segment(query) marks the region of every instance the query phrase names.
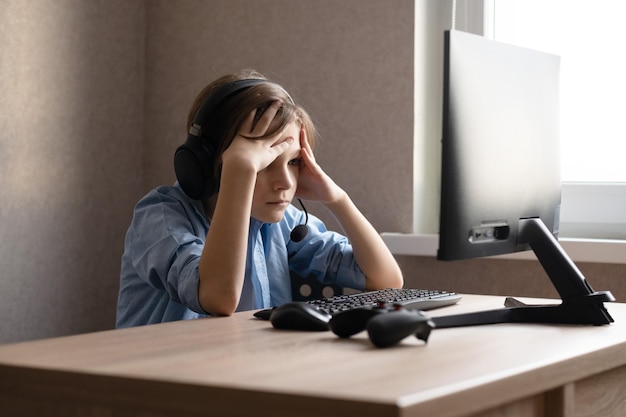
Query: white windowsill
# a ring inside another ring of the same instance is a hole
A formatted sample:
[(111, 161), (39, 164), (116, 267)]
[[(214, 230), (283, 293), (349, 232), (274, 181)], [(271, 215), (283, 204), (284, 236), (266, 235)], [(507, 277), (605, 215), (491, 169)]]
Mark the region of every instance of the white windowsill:
[[(571, 238), (560, 238), (559, 242), (565, 251), (574, 262), (611, 263), (626, 264), (626, 240), (575, 239)], [(427, 235), (392, 233), (382, 233), (383, 239), (391, 251), (395, 255), (420, 256), (436, 256), (438, 247), (439, 235)], [(493, 258), (500, 259), (536, 260), (534, 253), (529, 251), (512, 254), (502, 255)]]

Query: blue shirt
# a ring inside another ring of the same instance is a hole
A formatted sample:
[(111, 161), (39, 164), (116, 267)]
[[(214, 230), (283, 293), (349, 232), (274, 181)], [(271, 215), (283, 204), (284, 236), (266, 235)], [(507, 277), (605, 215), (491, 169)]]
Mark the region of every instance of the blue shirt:
[[(131, 224), (127, 232), (122, 260), (116, 327), (127, 327), (207, 316), (198, 300), (199, 261), (210, 224), (205, 215), (201, 202), (187, 197), (179, 185), (155, 188), (137, 203)], [(288, 236), (293, 228), (304, 222), (304, 213), (290, 205), (279, 223), (263, 223), (251, 217), (244, 284), (237, 311), (272, 307), (291, 301), (290, 270), (299, 276), (314, 277), (323, 283), (363, 290), (365, 286), (365, 277), (354, 259), (352, 248), (345, 236), (327, 230), (323, 222), (313, 215), (309, 215), (307, 236), (300, 242), (292, 242)]]

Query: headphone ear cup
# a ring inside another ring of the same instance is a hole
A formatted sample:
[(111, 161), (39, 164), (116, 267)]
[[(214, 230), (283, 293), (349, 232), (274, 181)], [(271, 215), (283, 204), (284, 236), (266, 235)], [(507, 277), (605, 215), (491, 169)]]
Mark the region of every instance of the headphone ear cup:
[(192, 135), (189, 135), (186, 142), (176, 150), (174, 158), (174, 166), (177, 179), (184, 192), (192, 199), (199, 200), (208, 197), (217, 193), (219, 186), (219, 178), (215, 178), (213, 174), (214, 164), (215, 159), (213, 153), (210, 149), (202, 144), (202, 140)]

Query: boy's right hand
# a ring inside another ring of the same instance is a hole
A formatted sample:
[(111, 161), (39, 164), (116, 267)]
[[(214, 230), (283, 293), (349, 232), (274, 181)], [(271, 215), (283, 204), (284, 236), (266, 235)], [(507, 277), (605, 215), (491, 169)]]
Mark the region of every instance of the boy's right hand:
[(250, 169), (256, 173), (262, 170), (271, 164), (275, 159), (286, 151), (295, 139), (290, 137), (282, 138), (281, 132), (269, 138), (262, 138), (273, 124), (276, 115), (282, 105), (281, 101), (275, 101), (269, 106), (258, 116), (256, 110), (251, 112), (246, 119), (231, 144), (222, 155), (222, 165), (234, 165), (243, 170)]

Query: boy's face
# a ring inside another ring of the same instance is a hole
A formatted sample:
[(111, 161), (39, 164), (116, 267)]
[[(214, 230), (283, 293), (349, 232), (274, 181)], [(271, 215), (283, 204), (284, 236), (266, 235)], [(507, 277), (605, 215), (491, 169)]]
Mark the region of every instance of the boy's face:
[(281, 221), (285, 211), (294, 197), (297, 188), (300, 164), (300, 124), (295, 122), (288, 125), (281, 134), (281, 138), (293, 137), (293, 141), (287, 151), (280, 155), (267, 167), (258, 173), (252, 203), (252, 217), (267, 223), (275, 223)]

